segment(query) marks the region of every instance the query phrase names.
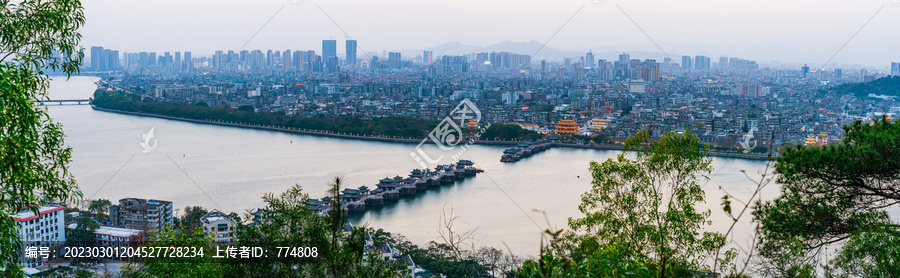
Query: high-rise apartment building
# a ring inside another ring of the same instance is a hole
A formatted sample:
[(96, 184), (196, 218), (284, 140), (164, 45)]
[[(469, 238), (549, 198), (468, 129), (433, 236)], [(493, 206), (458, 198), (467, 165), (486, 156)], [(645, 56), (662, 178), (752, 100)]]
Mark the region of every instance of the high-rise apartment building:
[(163, 54), (162, 59), (161, 67), (163, 67), (167, 68), (172, 66), (173, 60), (171, 55), (170, 52), (164, 52), (164, 56)]
[(658, 63), (653, 59), (646, 59), (641, 65), (641, 79), (648, 81), (656, 81), (660, 80), (660, 68)]
[(392, 52), (388, 53), (388, 61), (391, 68), (397, 69), (401, 67), (401, 53), (399, 52)]
[(92, 46), (91, 49), (91, 69), (95, 71), (104, 70), (105, 62), (104, 63), (103, 47), (97, 46)]
[(193, 63), (191, 53), (190, 51), (186, 51), (185, 53), (184, 51), (184, 66), (183, 64), (184, 69), (189, 70), (193, 69)]
[(238, 62), (239, 60), (241, 67), (247, 69), (250, 65), (250, 59), (251, 55), (249, 50), (241, 50), (238, 55)]
[(423, 53), (423, 61), (425, 64), (429, 64), (433, 63), (433, 51), (431, 51), (425, 50)]
[(456, 73), (464, 73), (468, 71), (469, 65), (467, 56), (450, 56), (446, 55), (441, 57), (441, 62), (440, 60), (442, 70), (440, 71), (443, 73), (447, 73), (451, 72)]
[(336, 40), (323, 40), (322, 43), (322, 59), (326, 61), (327, 61), (329, 57), (335, 57), (337, 56), (336, 47)]
[(710, 58), (706, 56), (696, 56), (695, 59), (694, 63), (695, 69), (700, 70), (706, 70), (710, 69)]
[(689, 69), (693, 68), (693, 60), (691, 56), (690, 56), (684, 55), (686, 56), (682, 56), (682, 61), (681, 65), (682, 69)]
[(892, 62), (891, 65), (891, 75), (896, 76), (900, 76), (900, 62)]
[(630, 59), (630, 55), (625, 53), (619, 54), (618, 61), (614, 62), (615, 74), (615, 80), (625, 80), (630, 78), (631, 76), (630, 74), (631, 72), (629, 68)]
[(283, 52), (282, 62), (283, 68), (286, 71), (291, 70), (293, 62), (292, 57), (292, 53), (290, 49), (288, 49)]
[(585, 66), (590, 68), (594, 68), (595, 67), (595, 63), (594, 56), (592, 53), (592, 51), (588, 51), (585, 56)]
[(173, 66), (177, 69), (181, 69), (183, 64), (182, 61), (181, 52), (175, 52), (175, 57)]
[(215, 51), (213, 56), (212, 67), (215, 68), (219, 68), (224, 66), (224, 52), (220, 50), (216, 50), (218, 51)]
[(103, 70), (115, 70), (119, 69), (119, 50), (104, 49), (104, 55), (105, 69)]
[(346, 40), (345, 45), (346, 49), (345, 56), (345, 64), (350, 65), (356, 65), (357, 61), (357, 48), (358, 50), (357, 41), (355, 40)]
[(303, 71), (304, 69), (304, 65), (305, 61), (304, 56), (306, 52), (306, 51), (295, 50), (294, 52), (293, 50), (292, 57), (293, 69), (299, 71)]
[(339, 58), (336, 56), (330, 56), (325, 62), (325, 66), (328, 73), (337, 73), (340, 71)]

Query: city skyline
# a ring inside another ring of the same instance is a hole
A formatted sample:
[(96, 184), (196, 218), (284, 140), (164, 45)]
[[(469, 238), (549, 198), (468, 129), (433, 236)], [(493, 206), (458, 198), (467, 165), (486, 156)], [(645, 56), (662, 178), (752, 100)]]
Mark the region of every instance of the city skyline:
[[(391, 68), (401, 68), (401, 63), (432, 64), (434, 50), (425, 50), (405, 51), (407, 56), (398, 51), (367, 52), (360, 55), (356, 40), (345, 40), (345, 52), (337, 52), (337, 39), (322, 40), (322, 46), (318, 50), (277, 50), (269, 49), (264, 52), (260, 49), (252, 50), (216, 50), (212, 55), (206, 56), (201, 55), (192, 61), (192, 51), (176, 51), (173, 58), (171, 52), (125, 52), (120, 55), (118, 50), (95, 46), (90, 47), (86, 54), (85, 69), (106, 71), (126, 68), (130, 65), (170, 67), (175, 65), (180, 69), (193, 68), (195, 63), (206, 63), (215, 68), (223, 66), (225, 62), (231, 63), (234, 58), (245, 63), (244, 67), (276, 66), (285, 70), (304, 70), (303, 65), (307, 63), (318, 63), (329, 72), (334, 73), (341, 71), (340, 66), (349, 66), (353, 68), (365, 67), (372, 62), (377, 62), (379, 57), (389, 63)], [(846, 65), (831, 63), (824, 69), (809, 63), (771, 64), (765, 64), (739, 57), (719, 56), (715, 64), (713, 58), (705, 55), (690, 55), (674, 56), (658, 53), (637, 51), (635, 58), (660, 61), (665, 64), (671, 63), (684, 69), (708, 70), (714, 68), (733, 66), (753, 70), (763, 68), (784, 69), (801, 68), (803, 72), (815, 71), (870, 70), (877, 74), (898, 75), (898, 62), (889, 62), (876, 66)], [(557, 59), (537, 59), (520, 51), (507, 51), (503, 48), (489, 48), (473, 49), (451, 45), (457, 50), (438, 55), (438, 59), (462, 57), (476, 61), (489, 61), (496, 65), (501, 61), (497, 55), (512, 55), (519, 58), (513, 58), (515, 66), (509, 66), (510, 57), (503, 57), (503, 68), (532, 68), (544, 71), (547, 63), (570, 65), (577, 62), (586, 69), (593, 68), (598, 61), (617, 60), (622, 63), (627, 63), (632, 52), (602, 52), (595, 56), (594, 52), (590, 50), (580, 53), (573, 51), (563, 52), (552, 50), (557, 54), (567, 54)], [(520, 50), (523, 44), (507, 42), (520, 47), (512, 48)]]
[[(257, 3), (221, 2), (211, 5), (204, 1), (177, 4), (167, 1), (148, 3), (121, 3), (98, 0), (85, 2), (86, 14), (91, 18), (82, 29), (84, 34), (83, 46), (104, 45), (127, 52), (149, 49), (164, 51), (190, 50), (201, 56), (220, 49), (317, 49), (316, 44), (327, 38), (344, 39), (348, 36), (360, 42), (359, 47), (369, 52), (422, 50), (446, 43), (458, 42), (467, 45), (490, 45), (509, 40), (517, 42), (548, 41), (547, 47), (575, 51), (638, 51), (665, 52), (676, 58), (682, 55), (739, 56), (767, 63), (771, 62), (820, 64), (829, 61), (842, 64), (881, 65), (900, 56), (890, 46), (900, 43), (900, 38), (885, 36), (898, 21), (895, 16), (899, 6), (888, 1), (873, 0), (854, 3), (819, 1), (815, 3), (777, 3), (773, 1), (759, 1), (752, 3), (707, 3), (700, 1), (630, 3), (618, 1), (564, 1), (553, 3), (500, 1), (475, 5), (470, 1), (457, 1), (453, 3), (394, 1), (396, 7), (388, 9), (379, 4), (348, 0), (338, 3), (313, 1), (268, 1)], [(158, 22), (158, 14), (167, 14), (167, 22)], [(165, 28), (173, 23), (179, 26)]]

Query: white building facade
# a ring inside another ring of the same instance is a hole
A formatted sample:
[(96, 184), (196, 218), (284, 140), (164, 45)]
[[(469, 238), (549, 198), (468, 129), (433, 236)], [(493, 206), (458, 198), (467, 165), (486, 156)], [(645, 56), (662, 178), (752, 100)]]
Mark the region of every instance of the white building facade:
[[(49, 256), (63, 247), (65, 243), (64, 213), (65, 207), (60, 205), (47, 205), (39, 208), (39, 216), (30, 210), (23, 211), (11, 217), (19, 223), (18, 231), (19, 237), (23, 242), (25, 250), (22, 250), (26, 257), (22, 263), (25, 268), (36, 268), (45, 264), (50, 260)], [(36, 257), (29, 256), (29, 250), (38, 252)]]

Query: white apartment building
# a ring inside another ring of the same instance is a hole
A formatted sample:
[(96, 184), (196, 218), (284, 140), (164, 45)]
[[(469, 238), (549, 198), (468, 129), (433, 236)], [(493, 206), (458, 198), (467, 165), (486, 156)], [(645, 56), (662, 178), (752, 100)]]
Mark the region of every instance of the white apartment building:
[(215, 209), (200, 218), (201, 225), (203, 226), (204, 232), (212, 234), (214, 238), (214, 241), (222, 243), (228, 243), (233, 241), (233, 230), (236, 224), (229, 216)]
[(39, 252), (37, 258), (26, 258), (21, 264), (27, 268), (36, 268), (41, 266), (48, 262), (50, 258), (43, 258), (63, 247), (65, 243), (64, 213), (65, 207), (60, 205), (46, 205), (39, 208), (39, 216), (30, 210), (25, 210), (12, 216), (19, 224), (18, 231), (19, 237), (24, 243), (24, 248), (23, 253), (28, 254), (27, 250), (35, 250)]

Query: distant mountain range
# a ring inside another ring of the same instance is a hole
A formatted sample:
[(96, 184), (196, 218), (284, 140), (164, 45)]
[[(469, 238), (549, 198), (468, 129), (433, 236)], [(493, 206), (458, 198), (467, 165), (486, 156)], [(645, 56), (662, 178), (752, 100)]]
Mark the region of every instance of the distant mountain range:
[[(506, 41), (486, 46), (467, 45), (457, 42), (449, 42), (437, 46), (420, 49), (405, 50), (400, 53), (405, 57), (413, 57), (422, 55), (424, 50), (428, 50), (433, 51), (433, 58), (436, 59), (443, 55), (462, 55), (481, 52), (502, 52), (504, 51), (514, 53), (532, 55), (532, 60), (536, 62), (543, 59), (554, 61), (560, 61), (566, 57), (577, 60), (586, 54), (587, 50), (563, 50), (548, 46), (544, 46), (543, 42), (536, 41), (522, 42)], [(627, 53), (631, 55), (632, 59), (655, 59), (659, 62), (662, 62), (665, 55), (659, 52), (637, 51), (628, 51)], [(618, 55), (623, 52), (611, 51), (603, 51), (601, 52), (593, 52), (595, 59), (618, 60)], [(671, 59), (676, 60), (680, 59), (673, 55)]]

